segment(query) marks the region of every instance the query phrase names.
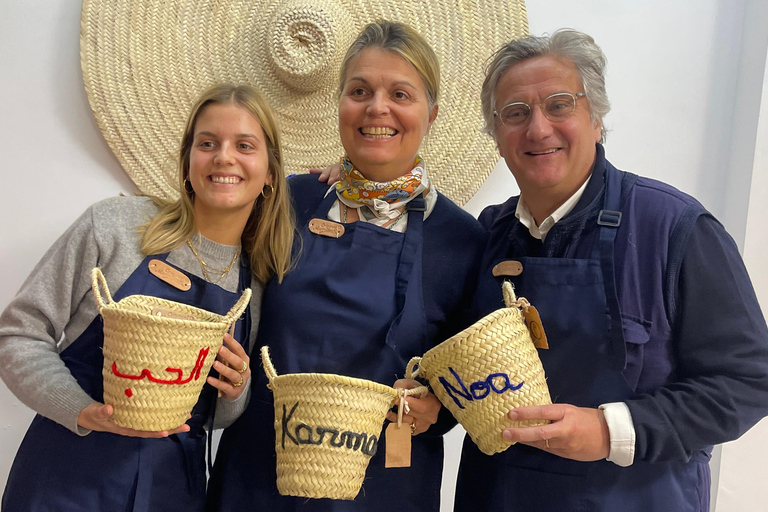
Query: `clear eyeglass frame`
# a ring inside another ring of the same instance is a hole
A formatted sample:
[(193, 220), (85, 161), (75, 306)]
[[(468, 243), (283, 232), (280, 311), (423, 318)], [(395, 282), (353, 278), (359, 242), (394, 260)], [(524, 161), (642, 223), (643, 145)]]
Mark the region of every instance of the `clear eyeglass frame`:
[(530, 104), (518, 101), (507, 104), (498, 110), (494, 110), (493, 114), (505, 127), (514, 129), (523, 127), (527, 123), (530, 118), (533, 106), (540, 105), (542, 114), (549, 120), (553, 122), (561, 122), (571, 117), (575, 111), (578, 99), (587, 96), (582, 92), (574, 94), (567, 92), (559, 92), (546, 97), (543, 101)]

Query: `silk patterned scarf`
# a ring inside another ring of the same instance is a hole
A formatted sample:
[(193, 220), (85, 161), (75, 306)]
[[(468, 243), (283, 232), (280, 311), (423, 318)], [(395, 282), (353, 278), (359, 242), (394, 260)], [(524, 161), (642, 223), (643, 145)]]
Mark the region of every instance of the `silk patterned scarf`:
[(351, 208), (359, 208), (366, 205), (377, 218), (394, 218), (401, 214), (400, 209), (413, 198), (417, 196), (427, 189), (428, 185), (424, 163), (420, 157), (416, 157), (413, 169), (404, 175), (388, 182), (376, 182), (366, 179), (353, 165), (346, 155), (340, 160), (341, 167), (339, 181), (336, 185), (336, 192), (339, 199), (347, 206)]

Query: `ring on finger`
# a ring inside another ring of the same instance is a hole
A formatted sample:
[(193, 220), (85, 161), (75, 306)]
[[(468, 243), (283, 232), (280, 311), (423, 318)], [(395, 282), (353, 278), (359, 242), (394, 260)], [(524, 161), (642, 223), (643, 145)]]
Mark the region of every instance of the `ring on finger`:
[(244, 379), (241, 375), (239, 382), (235, 383), (232, 384), (233, 387), (239, 387), (244, 383)]
[(242, 374), (243, 373), (245, 373), (248, 369), (248, 364), (244, 359), (242, 368), (237, 371)]
[(414, 418), (414, 420), (410, 425), (411, 434), (412, 436), (415, 435), (416, 429), (416, 421)]
[(547, 449), (551, 449), (550, 448), (549, 440), (547, 438), (545, 441), (545, 445)]

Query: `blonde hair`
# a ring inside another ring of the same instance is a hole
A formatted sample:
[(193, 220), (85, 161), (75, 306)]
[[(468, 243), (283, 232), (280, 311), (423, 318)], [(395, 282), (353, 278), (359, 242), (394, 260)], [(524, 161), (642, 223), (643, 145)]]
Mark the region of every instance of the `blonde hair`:
[(376, 47), (395, 53), (413, 66), (422, 80), (428, 96), (428, 105), (431, 110), (439, 99), (440, 73), (439, 63), (436, 55), (424, 38), (416, 31), (406, 24), (384, 20), (379, 20), (366, 26), (349, 48), (341, 64), (339, 94), (343, 93), (347, 73), (351, 60), (366, 48)]
[(264, 133), (268, 150), (269, 170), (273, 192), (268, 197), (260, 196), (256, 200), (241, 237), (243, 251), (250, 260), (251, 273), (263, 283), (275, 274), (280, 282), (290, 268), (295, 222), (283, 169), (283, 161), (278, 128), (271, 108), (252, 86), (223, 84), (213, 86), (203, 92), (192, 109), (183, 133), (178, 155), (178, 175), (181, 198), (172, 202), (153, 197), (160, 210), (147, 224), (141, 227), (141, 250), (144, 255), (160, 254), (176, 249), (194, 236), (194, 193), (187, 192), (184, 183), (188, 177), (195, 125), (203, 110), (211, 104), (235, 104), (247, 110), (260, 124)]

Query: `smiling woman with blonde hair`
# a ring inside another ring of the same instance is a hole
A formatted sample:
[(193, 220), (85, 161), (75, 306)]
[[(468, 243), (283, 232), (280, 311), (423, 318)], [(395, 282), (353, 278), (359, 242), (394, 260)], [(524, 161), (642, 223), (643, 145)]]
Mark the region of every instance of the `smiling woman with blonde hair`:
[[(235, 420), (245, 407), (251, 370), (247, 347), (253, 346), (258, 323), (262, 283), (273, 277), (280, 282), (290, 266), (293, 224), (282, 168), (279, 135), (270, 108), (252, 87), (219, 85), (205, 91), (190, 112), (179, 154), (179, 181), (183, 191), (179, 200), (170, 202), (144, 197), (116, 197), (92, 205), (45, 255), (0, 318), (0, 376), (19, 399), (38, 413), (17, 453), (3, 496), (3, 511), (114, 511), (203, 510), (205, 502), (205, 429), (222, 428)], [(91, 288), (90, 269), (99, 266), (117, 300), (133, 294), (152, 295), (225, 315), (246, 288), (252, 288), (254, 298), (243, 319), (235, 323), (234, 337), (228, 334), (189, 421), (171, 431), (152, 432), (123, 428), (111, 421), (112, 405), (102, 403), (103, 327)], [(152, 273), (158, 265), (166, 271)]]

